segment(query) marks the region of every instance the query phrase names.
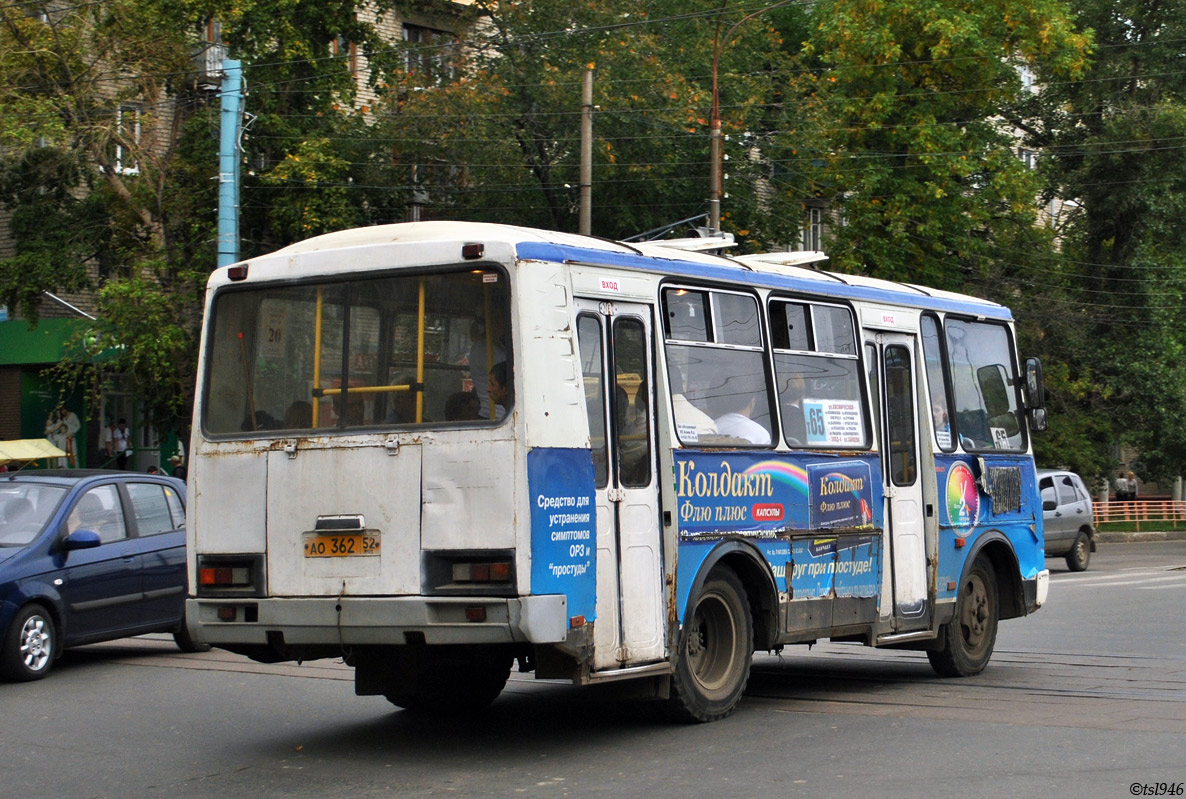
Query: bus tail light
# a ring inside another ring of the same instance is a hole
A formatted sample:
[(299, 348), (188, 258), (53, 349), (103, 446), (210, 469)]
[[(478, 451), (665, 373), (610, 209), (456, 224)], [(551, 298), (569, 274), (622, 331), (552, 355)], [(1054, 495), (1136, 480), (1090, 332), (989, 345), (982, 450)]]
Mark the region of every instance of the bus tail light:
[(200, 584), (204, 586), (221, 587), (243, 587), (251, 584), (249, 567), (204, 567), (199, 570)]
[(513, 550), (446, 550), (424, 551), (423, 556), (423, 592), (428, 595), (449, 596), (515, 596), (517, 577)]
[(197, 563), (196, 582), (196, 593), (200, 596), (257, 596), (263, 585), (263, 558), (257, 554), (243, 556), (200, 556)]
[(454, 583), (487, 583), (491, 582), (504, 583), (510, 581), (512, 572), (512, 563), (505, 561), (486, 563), (454, 563), (452, 567), (452, 577)]

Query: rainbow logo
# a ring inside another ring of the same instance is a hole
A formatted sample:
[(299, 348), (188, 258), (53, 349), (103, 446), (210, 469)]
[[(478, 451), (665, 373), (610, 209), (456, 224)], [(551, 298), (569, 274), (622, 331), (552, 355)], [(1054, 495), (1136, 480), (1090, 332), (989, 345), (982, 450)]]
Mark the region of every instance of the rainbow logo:
[(809, 495), (809, 487), (807, 469), (790, 462), (778, 460), (767, 460), (755, 464), (745, 470), (744, 474), (762, 474), (769, 475), (774, 482), (786, 486), (799, 498), (806, 501)]
[(969, 467), (961, 462), (955, 462), (949, 471), (946, 494), (948, 515), (952, 525), (957, 528), (970, 529), (978, 523), (980, 507), (979, 494), (975, 479)]

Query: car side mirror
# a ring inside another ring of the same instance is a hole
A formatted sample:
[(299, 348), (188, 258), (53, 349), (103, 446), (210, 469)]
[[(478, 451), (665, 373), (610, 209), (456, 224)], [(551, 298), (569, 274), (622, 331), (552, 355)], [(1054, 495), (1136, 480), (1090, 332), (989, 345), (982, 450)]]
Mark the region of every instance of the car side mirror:
[(62, 542), (62, 550), (67, 551), (95, 548), (100, 546), (102, 542), (99, 533), (92, 530), (80, 529), (71, 533), (64, 538)]
[(1053, 500), (1045, 500), (1043, 503), (1043, 511), (1051, 511), (1057, 509), (1057, 502)]

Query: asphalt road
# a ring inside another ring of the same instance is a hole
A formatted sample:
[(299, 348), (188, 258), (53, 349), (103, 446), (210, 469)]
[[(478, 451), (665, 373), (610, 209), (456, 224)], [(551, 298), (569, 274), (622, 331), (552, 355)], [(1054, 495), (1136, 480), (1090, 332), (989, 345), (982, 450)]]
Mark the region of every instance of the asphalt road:
[(1101, 545), (1087, 573), (1067, 573), (1060, 559), (1047, 562), (1053, 573), (1049, 605), (1031, 618), (1003, 622), (993, 663), (975, 679), (938, 679), (920, 654), (827, 644), (756, 657), (749, 690), (737, 714), (713, 725), (671, 725), (650, 705), (516, 674), (491, 710), (458, 720), (427, 719), (399, 711), (379, 697), (354, 697), (351, 670), (333, 661), (265, 667), (223, 652), (184, 656), (160, 636), (89, 646), (66, 654), (46, 681), (20, 685), (0, 684), (0, 797), (487, 797), (949, 797), (1070, 796), (1080, 799), (1131, 796), (1133, 783), (1175, 788), (1186, 778), (1186, 541)]

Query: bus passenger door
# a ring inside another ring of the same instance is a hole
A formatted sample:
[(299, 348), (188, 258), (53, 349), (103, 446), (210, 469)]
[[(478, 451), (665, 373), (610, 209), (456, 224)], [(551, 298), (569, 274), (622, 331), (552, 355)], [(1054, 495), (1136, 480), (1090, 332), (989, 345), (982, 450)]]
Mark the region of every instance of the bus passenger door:
[(597, 541), (596, 574), (595, 669), (604, 670), (659, 660), (665, 656), (664, 627), (665, 617), (657, 483), (654, 461), (652, 328), (650, 307), (638, 304), (585, 301), (578, 301), (578, 331), (596, 484)]
[(885, 513), (889, 534), (894, 625), (896, 632), (924, 628), (929, 624), (928, 580), (919, 447), (920, 430), (925, 429), (919, 422), (915, 352), (915, 336), (901, 333), (882, 333), (877, 336), (883, 389), (880, 393), (882, 405), (882, 454), (884, 467)]

